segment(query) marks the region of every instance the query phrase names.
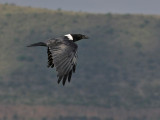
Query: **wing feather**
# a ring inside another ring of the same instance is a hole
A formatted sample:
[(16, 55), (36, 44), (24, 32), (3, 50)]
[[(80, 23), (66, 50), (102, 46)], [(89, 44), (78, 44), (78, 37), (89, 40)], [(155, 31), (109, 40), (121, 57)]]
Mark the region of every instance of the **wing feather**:
[(68, 78), (68, 82), (72, 81), (71, 80), (72, 74), (72, 69), (69, 73)]
[(48, 66), (50, 67), (54, 66), (55, 67), (57, 72), (59, 73), (57, 75), (58, 79), (58, 83), (60, 83), (62, 79), (63, 80), (62, 83), (64, 86), (67, 79), (68, 79), (69, 83), (71, 81), (72, 73), (72, 72), (76, 72), (75, 71), (77, 56), (77, 50), (78, 46), (72, 41), (61, 41), (63, 42), (59, 42), (59, 44), (49, 44), (48, 47)]

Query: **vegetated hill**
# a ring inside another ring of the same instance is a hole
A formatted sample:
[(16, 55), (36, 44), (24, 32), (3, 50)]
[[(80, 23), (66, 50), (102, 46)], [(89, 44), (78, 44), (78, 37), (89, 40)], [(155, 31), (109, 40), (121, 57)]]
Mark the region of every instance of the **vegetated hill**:
[[(123, 15), (109, 14), (97, 14), (81, 13), (58, 11), (52, 11), (44, 9), (38, 9), (27, 7), (19, 7), (11, 5), (0, 5), (0, 103), (8, 104), (13, 104), (17, 103), (22, 104), (43, 104), (47, 105), (64, 104), (97, 106), (110, 107), (124, 107), (129, 108), (160, 107), (160, 56), (160, 46), (159, 48), (160, 40), (160, 16), (132, 15), (127, 14)], [(41, 47), (33, 48), (26, 48), (27, 45), (35, 42), (44, 41), (49, 38), (59, 36), (67, 33), (82, 33), (87, 35), (91, 38), (88, 40), (83, 40), (78, 42), (79, 48), (79, 56), (76, 74), (73, 75), (71, 83), (67, 83), (65, 87), (57, 84), (57, 81), (55, 69), (47, 69), (47, 57), (46, 48)]]

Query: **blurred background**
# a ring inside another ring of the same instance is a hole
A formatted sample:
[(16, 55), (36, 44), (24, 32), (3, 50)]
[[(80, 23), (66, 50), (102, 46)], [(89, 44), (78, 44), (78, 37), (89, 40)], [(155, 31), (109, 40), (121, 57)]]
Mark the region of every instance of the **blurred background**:
[(22, 6), (28, 6), (44, 8), (56, 10), (56, 9), (60, 9), (70, 11), (75, 11), (79, 12), (79, 11), (95, 13), (109, 13), (107, 12), (116, 13), (133, 13), (133, 14), (137, 13), (142, 14), (140, 13), (147, 14), (160, 14), (160, 6), (159, 8), (160, 1), (158, 0), (147, 1), (145, 0), (133, 0), (135, 1), (129, 0), (90, 0), (44, 0), (35, 0), (37, 1), (29, 0), (0, 0), (0, 3), (11, 3)]
[[(35, 0), (0, 0), (0, 120), (160, 120), (160, 54), (160, 33), (160, 6), (159, 8), (160, 1), (156, 0), (149, 1), (139, 0), (130, 1), (128, 0), (98, 0), (83, 0), (79, 1), (75, 0)], [(32, 48), (25, 47), (34, 42), (44, 41), (51, 38), (69, 33), (80, 33), (88, 35), (91, 39), (87, 40), (83, 40), (78, 42), (79, 47), (78, 51), (79, 58), (76, 72), (72, 77), (71, 83), (67, 83), (64, 87), (60, 83), (58, 86), (55, 69), (47, 68), (47, 49), (42, 47)]]

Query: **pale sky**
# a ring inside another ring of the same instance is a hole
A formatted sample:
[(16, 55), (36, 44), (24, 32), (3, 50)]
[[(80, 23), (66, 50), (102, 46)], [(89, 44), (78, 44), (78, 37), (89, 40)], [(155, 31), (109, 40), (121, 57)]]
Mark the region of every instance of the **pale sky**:
[(52, 9), (56, 9), (61, 8), (62, 10), (75, 11), (79, 11), (95, 13), (109, 13), (107, 12), (116, 13), (130, 13), (149, 14), (160, 14), (160, 0), (0, 0), (0, 3), (14, 3), (17, 5), (30, 6), (34, 7), (38, 7)]

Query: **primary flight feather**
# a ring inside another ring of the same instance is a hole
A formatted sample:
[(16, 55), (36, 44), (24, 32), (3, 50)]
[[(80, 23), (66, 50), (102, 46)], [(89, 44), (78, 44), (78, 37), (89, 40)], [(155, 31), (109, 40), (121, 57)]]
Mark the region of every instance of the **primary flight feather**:
[(50, 39), (45, 42), (41, 42), (29, 45), (28, 47), (40, 46), (44, 46), (47, 47), (48, 61), (48, 67), (52, 67), (51, 68), (55, 67), (57, 72), (59, 73), (57, 75), (58, 79), (58, 83), (60, 83), (62, 79), (62, 84), (65, 85), (66, 80), (68, 79), (68, 82), (70, 82), (72, 75), (72, 73), (74, 73), (76, 68), (77, 52), (78, 45), (74, 42), (81, 40), (82, 39), (87, 39), (89, 38), (85, 35), (79, 34), (68, 34), (61, 37), (55, 38)]

